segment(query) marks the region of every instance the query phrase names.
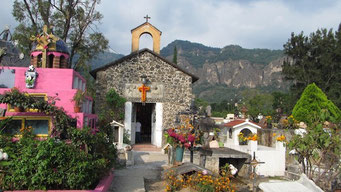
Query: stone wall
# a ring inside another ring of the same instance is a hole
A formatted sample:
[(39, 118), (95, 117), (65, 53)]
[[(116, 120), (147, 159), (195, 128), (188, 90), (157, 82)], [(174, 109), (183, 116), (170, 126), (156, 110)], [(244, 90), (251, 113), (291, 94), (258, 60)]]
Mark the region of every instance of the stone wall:
[(147, 51), (142, 51), (134, 56), (130, 57), (107, 68), (97, 72), (96, 85), (97, 89), (96, 94), (96, 101), (95, 110), (98, 112), (102, 104), (105, 104), (105, 94), (109, 89), (114, 88), (116, 92), (127, 99), (127, 101), (136, 102), (141, 102), (140, 95), (133, 94), (129, 95), (125, 89), (127, 84), (135, 84), (142, 85), (142, 80), (141, 76), (145, 75), (150, 83), (146, 85), (149, 86), (156, 83), (163, 86), (162, 97), (154, 98), (148, 97), (148, 91), (147, 94), (147, 98), (146, 103), (154, 103), (159, 102), (163, 103), (163, 130), (174, 126), (175, 117), (178, 112), (183, 111), (187, 108), (189, 108), (192, 98), (192, 77), (179, 70), (151, 53)]

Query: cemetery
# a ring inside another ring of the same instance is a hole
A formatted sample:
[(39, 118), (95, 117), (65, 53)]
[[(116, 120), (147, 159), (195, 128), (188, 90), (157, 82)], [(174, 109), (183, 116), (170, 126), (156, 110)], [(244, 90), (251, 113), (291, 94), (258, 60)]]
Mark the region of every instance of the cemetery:
[[(336, 191), (340, 189), (341, 155), (340, 125), (341, 111), (314, 82), (310, 83), (305, 86), (289, 114), (283, 114), (280, 107), (270, 113), (260, 113), (253, 104), (259, 104), (262, 98), (257, 97), (247, 100), (242, 96), (235, 93), (235, 104), (230, 99), (227, 105), (228, 111), (224, 111), (224, 117), (219, 116), (216, 109), (211, 107), (210, 103), (199, 102), (193, 88), (201, 79), (189, 69), (178, 64), (176, 59), (171, 61), (160, 54), (162, 32), (148, 21), (150, 17), (145, 15), (146, 21), (131, 30), (131, 53), (104, 64), (95, 69), (77, 68), (70, 57), (75, 53), (62, 38), (55, 35), (51, 26), (44, 25), (40, 32), (30, 37), (30, 56), (14, 65), (0, 67), (0, 191), (94, 191), (98, 192), (115, 191), (161, 191), (174, 192), (203, 191), (207, 192), (262, 191), (266, 192), (283, 191)], [(0, 45), (6, 45), (6, 51), (13, 51), (0, 56), (0, 60), (11, 54), (18, 56), (17, 47), (8, 40), (9, 30), (2, 31), (3, 37), (0, 41)], [(145, 33), (152, 37), (152, 50), (145, 48), (140, 49), (140, 39)]]

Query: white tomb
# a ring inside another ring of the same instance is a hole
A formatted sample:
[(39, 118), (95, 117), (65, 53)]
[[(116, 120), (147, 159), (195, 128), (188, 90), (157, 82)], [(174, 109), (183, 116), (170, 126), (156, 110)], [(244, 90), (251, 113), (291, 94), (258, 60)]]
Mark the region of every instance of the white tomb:
[(240, 132), (246, 133), (257, 134), (257, 131), (262, 128), (255, 123), (250, 121), (247, 119), (238, 119), (225, 124), (224, 126), (227, 127), (227, 138), (224, 146), (232, 149), (250, 154), (252, 158), (255, 151), (256, 160), (265, 163), (263, 164), (259, 164), (256, 169), (256, 173), (259, 175), (268, 176), (284, 176), (285, 172), (285, 157), (286, 149), (283, 143), (284, 142), (276, 141), (276, 147), (269, 147), (261, 145), (258, 145), (258, 141), (249, 140), (247, 145), (242, 145), (239, 140), (239, 136), (238, 136)]

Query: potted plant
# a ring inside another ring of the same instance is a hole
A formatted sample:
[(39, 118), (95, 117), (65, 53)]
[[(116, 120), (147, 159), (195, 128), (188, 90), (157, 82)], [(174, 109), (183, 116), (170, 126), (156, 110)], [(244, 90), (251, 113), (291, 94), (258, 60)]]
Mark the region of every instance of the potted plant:
[(22, 112), (26, 109), (24, 108), (28, 108), (28, 105), (30, 105), (30, 97), (21, 92), (20, 91), (18, 88), (14, 87), (9, 91), (4, 92), (6, 93), (1, 97), (1, 103), (5, 103), (10, 105), (14, 108), (15, 112)]
[(72, 100), (73, 101), (75, 102), (74, 111), (75, 112), (77, 113), (80, 112), (80, 108), (82, 107), (80, 107), (84, 99), (85, 93), (83, 91), (79, 90), (78, 89), (74, 96)]

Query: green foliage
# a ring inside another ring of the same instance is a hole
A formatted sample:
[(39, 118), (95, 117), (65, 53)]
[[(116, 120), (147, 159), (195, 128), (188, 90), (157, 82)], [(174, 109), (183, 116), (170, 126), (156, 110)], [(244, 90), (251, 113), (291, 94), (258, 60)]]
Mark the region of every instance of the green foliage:
[(284, 114), (291, 114), (291, 113), (296, 101), (295, 97), (290, 93), (286, 93), (278, 91), (275, 91), (270, 94), (273, 96), (273, 108), (274, 110), (281, 109), (281, 113)]
[(332, 122), (339, 121), (341, 117), (341, 112), (339, 108), (333, 104), (333, 102), (329, 100), (328, 99), (327, 97), (320, 88), (315, 85), (315, 83), (311, 83), (313, 84), (308, 85), (303, 92), (300, 98), (297, 102), (293, 110), (293, 115), (296, 120), (301, 121), (302, 121), (309, 124), (313, 122), (313, 118), (318, 114), (320, 114), (322, 110), (327, 110), (330, 114), (326, 120)]
[(71, 142), (63, 141), (55, 138), (51, 138), (41, 141), (35, 139), (33, 133), (28, 131), (18, 142), (12, 142), (12, 137), (0, 135), (0, 148), (4, 149), (9, 155), (9, 161), (5, 164), (0, 164), (0, 169), (6, 171), (2, 181), (0, 176), (0, 183), (4, 182), (0, 189), (11, 190), (28, 189), (32, 190), (37, 189), (41, 190), (56, 189), (90, 189), (95, 187), (99, 180), (113, 165), (116, 159), (116, 148), (108, 138), (106, 134), (101, 132), (97, 133), (89, 128), (85, 128), (81, 130), (74, 128), (70, 130), (71, 134)]
[(318, 113), (314, 113), (314, 115), (311, 122), (306, 129), (307, 133), (303, 135), (294, 135), (290, 141), (288, 147), (295, 150), (298, 156), (299, 163), (301, 163), (304, 173), (326, 191), (330, 191), (330, 185), (341, 172), (341, 134), (338, 127), (332, 128), (324, 128), (324, 122), (332, 118), (327, 110), (322, 110)]
[(210, 104), (209, 103), (203, 99), (197, 98), (196, 97), (194, 102), (196, 107), (198, 107), (199, 111), (197, 112), (200, 114), (204, 114), (205, 112), (206, 107)]
[(338, 88), (341, 87), (341, 64), (340, 66), (341, 58), (341, 26), (340, 24), (338, 30), (334, 32), (332, 30), (320, 29), (312, 33), (308, 36), (304, 36), (303, 32), (296, 34), (292, 33), (290, 38), (286, 44), (284, 44), (284, 52), (289, 58), (283, 65), (282, 73), (286, 79), (292, 81), (292, 89), (297, 99), (305, 87), (313, 82), (324, 91), (330, 100), (331, 99), (338, 107), (341, 107), (341, 90)]
[(31, 96), (24, 92), (21, 92), (15, 87), (10, 90), (12, 91), (7, 91), (2, 95), (0, 95), (0, 103), (10, 104), (11, 105), (21, 107), (25, 109), (31, 108), (32, 109), (38, 109), (38, 111), (46, 114), (53, 117), (52, 120), (53, 120), (54, 128), (52, 131), (51, 135), (55, 137), (62, 138), (64, 139), (69, 137), (69, 128), (71, 128), (75, 120), (68, 116), (63, 108), (60, 108), (52, 104), (54, 101), (49, 102), (44, 100), (36, 100)]
[(120, 96), (114, 89), (110, 89), (106, 94), (106, 98), (105, 103), (100, 104), (99, 119), (99, 125), (104, 132), (108, 135), (111, 135), (113, 132), (112, 128), (110, 124), (113, 120), (118, 121), (122, 121), (124, 118), (124, 105), (126, 101), (126, 99)]
[(3, 131), (4, 131), (11, 121), (12, 119), (12, 117), (8, 118), (5, 119), (0, 121), (0, 135), (1, 135)]
[(78, 89), (74, 96), (73, 95), (72, 101), (76, 102), (75, 103), (75, 106), (80, 106), (82, 103), (84, 99), (85, 93), (86, 92), (82, 92), (84, 91)]
[(110, 89), (106, 94), (106, 100), (107, 104), (114, 106), (116, 108), (118, 108), (123, 107), (126, 101), (126, 99), (125, 99), (118, 94), (114, 89)]
[(105, 168), (109, 168), (113, 166), (117, 157), (117, 152), (116, 148), (113, 144), (112, 131), (110, 135), (101, 130), (95, 130), (89, 127), (84, 127), (84, 128), (80, 130), (76, 128), (72, 128), (71, 131), (71, 135), (72, 145), (76, 147), (77, 148), (83, 148), (85, 152), (90, 154), (94, 157), (98, 158), (99, 159), (105, 159)]
[(176, 46), (174, 46), (173, 59), (173, 63), (176, 64), (177, 64), (177, 50)]
[(18, 158), (14, 158), (9, 165), (7, 170), (8, 172), (4, 178), (5, 182), (4, 188), (7, 190), (12, 190), (27, 189), (31, 190), (66, 189), (88, 189), (93, 187), (103, 173), (102, 171), (105, 167), (105, 159), (96, 159), (91, 155), (79, 150), (79, 149), (62, 141), (58, 141), (52, 138), (42, 141), (38, 141), (31, 138), (27, 138), (25, 139), (21, 139), (17, 144), (20, 149), (17, 153)]
[(271, 115), (274, 113), (273, 106), (273, 98), (271, 94), (267, 93), (263, 93), (260, 91), (256, 89), (245, 89), (247, 90), (242, 91), (241, 96), (242, 94), (243, 101), (245, 104), (248, 110), (247, 114), (250, 115), (253, 120), (256, 120), (257, 117), (260, 113), (264, 115)]

